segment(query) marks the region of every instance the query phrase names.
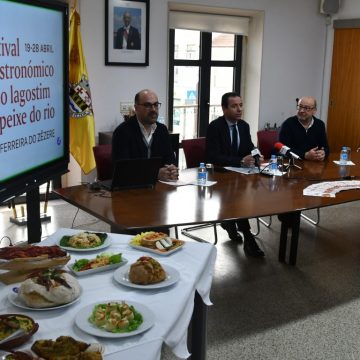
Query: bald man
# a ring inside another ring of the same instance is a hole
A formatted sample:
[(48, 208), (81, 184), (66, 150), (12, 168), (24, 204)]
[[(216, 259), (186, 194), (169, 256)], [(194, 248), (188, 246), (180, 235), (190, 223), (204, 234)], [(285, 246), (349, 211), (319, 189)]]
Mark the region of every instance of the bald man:
[(325, 125), (323, 121), (315, 117), (317, 106), (316, 100), (312, 97), (306, 96), (299, 99), (297, 105), (297, 114), (285, 120), (281, 127), (279, 135), (279, 141), (290, 148), (292, 152), (300, 156), (302, 159), (314, 161), (323, 161), (329, 155), (329, 147), (326, 134)]
[(134, 103), (135, 116), (130, 117), (129, 120), (123, 122), (114, 130), (112, 141), (112, 151), (113, 165), (117, 160), (127, 158), (137, 158), (162, 157), (162, 167), (160, 168), (158, 178), (161, 180), (176, 180), (178, 177), (178, 169), (175, 165), (175, 155), (171, 145), (169, 133), (166, 126), (157, 121), (161, 104), (158, 100), (158, 97), (154, 91), (148, 89), (144, 89), (137, 93), (135, 97)]

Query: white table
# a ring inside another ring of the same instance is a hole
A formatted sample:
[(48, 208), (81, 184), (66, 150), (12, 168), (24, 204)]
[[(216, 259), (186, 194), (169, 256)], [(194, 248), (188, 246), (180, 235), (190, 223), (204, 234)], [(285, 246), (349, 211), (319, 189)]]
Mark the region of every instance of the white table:
[[(187, 346), (187, 331), (194, 311), (195, 319), (200, 319), (201, 323), (193, 319), (193, 331), (198, 339), (192, 358), (205, 358), (206, 336), (206, 305), (211, 305), (209, 295), (216, 256), (216, 249), (213, 245), (188, 241), (182, 249), (168, 256), (161, 256), (136, 250), (130, 247), (128, 243), (131, 236), (109, 233), (112, 244), (109, 248), (95, 252), (71, 252), (71, 263), (76, 259), (87, 257), (94, 257), (96, 253), (105, 252), (121, 252), (130, 264), (143, 255), (152, 256), (165, 265), (169, 265), (177, 269), (180, 273), (180, 280), (175, 284), (169, 287), (157, 290), (140, 290), (126, 287), (117, 283), (113, 278), (113, 271), (78, 277), (80, 283), (83, 289), (83, 293), (79, 301), (68, 307), (53, 310), (41, 311), (29, 311), (18, 308), (10, 303), (7, 296), (14, 285), (0, 285), (0, 313), (21, 313), (31, 316), (39, 325), (39, 330), (23, 348), (28, 348), (36, 339), (54, 339), (61, 335), (68, 335), (87, 342), (98, 342), (105, 346), (104, 359), (109, 360), (127, 359), (138, 360), (143, 360), (145, 355), (147, 360), (159, 360), (161, 355), (161, 349), (163, 342), (170, 347), (175, 355), (184, 359), (190, 356)], [(87, 334), (78, 328), (74, 322), (74, 318), (82, 308), (94, 302), (116, 299), (139, 302), (151, 308), (155, 315), (155, 325), (142, 334), (119, 339), (112, 339), (98, 338)], [(40, 244), (49, 245), (56, 243), (62, 236), (73, 234), (82, 230), (66, 229), (60, 229)], [(202, 301), (194, 308), (194, 300), (200, 294)]]

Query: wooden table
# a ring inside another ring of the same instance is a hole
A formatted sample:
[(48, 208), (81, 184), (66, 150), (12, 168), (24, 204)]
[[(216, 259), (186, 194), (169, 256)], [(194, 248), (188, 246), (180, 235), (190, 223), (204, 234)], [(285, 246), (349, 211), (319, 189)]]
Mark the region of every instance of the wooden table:
[[(293, 214), (283, 224), (280, 240), (279, 261), (285, 261), (286, 245), (286, 236), (288, 229), (292, 229), (292, 242), (289, 262), (294, 265), (296, 261), (296, 254), (300, 217), (300, 212), (303, 210), (334, 205), (352, 201), (360, 200), (360, 191), (353, 190), (340, 193), (334, 198), (330, 198), (303, 196), (303, 188), (315, 182), (330, 180), (340, 180), (343, 175), (340, 167), (332, 161), (340, 156), (336, 153), (331, 155), (327, 161), (321, 163), (304, 161), (296, 161), (298, 165), (303, 166), (301, 170), (292, 167), (284, 177), (275, 177), (258, 174), (252, 175), (247, 175), (231, 172), (224, 172), (214, 171), (209, 178), (218, 182), (212, 187), (203, 187), (191, 185), (174, 187), (159, 182), (154, 189), (137, 189), (112, 192), (92, 192), (84, 185), (54, 190), (57, 194), (65, 200), (111, 225), (112, 229), (134, 229), (139, 230), (154, 227), (209, 223), (217, 223), (224, 220), (259, 217), (277, 214)], [(347, 175), (360, 178), (360, 153), (352, 153), (352, 159), (356, 166), (346, 166), (348, 171)], [(187, 180), (196, 179), (197, 169), (189, 169), (181, 172), (180, 179)]]

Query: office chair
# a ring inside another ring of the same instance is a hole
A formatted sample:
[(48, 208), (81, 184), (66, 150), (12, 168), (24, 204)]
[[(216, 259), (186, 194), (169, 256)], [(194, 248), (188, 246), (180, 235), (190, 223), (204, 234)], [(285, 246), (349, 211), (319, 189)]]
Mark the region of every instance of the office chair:
[[(257, 132), (257, 136), (258, 148), (263, 156), (264, 156), (264, 159), (270, 159), (272, 153), (274, 148), (274, 144), (278, 141), (279, 133), (279, 129), (274, 129), (276, 130), (260, 130)], [(272, 222), (272, 218), (270, 215), (269, 218), (268, 222), (261, 218), (257, 218), (257, 230), (255, 234), (253, 235), (257, 236), (260, 232), (260, 222), (264, 225), (269, 228), (271, 226)]]
[(93, 147), (93, 151), (96, 165), (97, 175), (97, 180), (107, 180), (112, 178), (113, 167), (112, 166), (112, 145), (110, 144), (105, 144), (103, 145), (97, 145)]
[[(198, 167), (201, 162), (205, 162), (206, 137), (199, 137), (201, 138), (190, 139), (186, 139), (182, 140), (182, 146), (184, 153), (187, 168), (191, 168)], [(207, 223), (193, 226), (182, 229), (181, 232), (184, 235), (195, 240), (202, 242), (208, 242), (201, 238), (189, 233), (192, 231), (200, 229), (209, 227), (213, 227), (215, 240), (214, 241), (214, 245), (218, 244), (217, 243), (217, 234), (216, 223)]]

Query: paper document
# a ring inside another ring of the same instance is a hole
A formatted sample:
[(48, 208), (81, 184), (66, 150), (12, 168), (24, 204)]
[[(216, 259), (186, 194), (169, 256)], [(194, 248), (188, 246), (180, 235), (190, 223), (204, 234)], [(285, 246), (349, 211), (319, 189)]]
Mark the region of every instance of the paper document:
[(340, 161), (338, 160), (334, 160), (333, 162), (338, 165), (345, 166), (354, 165), (356, 164), (351, 161), (350, 160), (345, 163), (347, 164), (340, 164)]
[(334, 181), (324, 182), (313, 184), (303, 189), (303, 195), (308, 196), (333, 197), (336, 197), (336, 193), (347, 190), (360, 189), (360, 180), (343, 180), (341, 181)]

